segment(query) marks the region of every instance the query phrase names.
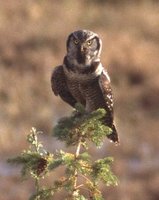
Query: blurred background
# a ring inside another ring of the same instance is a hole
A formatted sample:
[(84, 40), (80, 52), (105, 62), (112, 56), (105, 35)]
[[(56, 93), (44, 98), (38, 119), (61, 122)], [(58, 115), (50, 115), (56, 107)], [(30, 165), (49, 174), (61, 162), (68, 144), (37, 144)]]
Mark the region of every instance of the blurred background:
[[(42, 139), (46, 149), (52, 152), (56, 149), (65, 148), (63, 144), (58, 142), (51, 136), (52, 128), (60, 117), (69, 115), (73, 111), (71, 107), (62, 102), (60, 98), (53, 95), (50, 85), (50, 79), (51, 73), (54, 67), (62, 63), (66, 51), (65, 44), (68, 34), (74, 30), (83, 29), (89, 29), (99, 34), (103, 41), (103, 49), (101, 59), (103, 64), (107, 69), (111, 77), (114, 94), (115, 104), (115, 119), (119, 132), (121, 143), (117, 148), (106, 139), (104, 146), (100, 149), (92, 148), (92, 153), (98, 157), (105, 156), (113, 156), (115, 160), (113, 164), (113, 171), (118, 176), (120, 183), (118, 187), (103, 188), (104, 197), (108, 200), (159, 200), (159, 1), (155, 0), (136, 0), (132, 1), (128, 0), (83, 0), (79, 1), (67, 0), (29, 0), (25, 1), (19, 0), (0, 0), (0, 159), (0, 186), (1, 200), (21, 200), (28, 199), (34, 189), (32, 181), (21, 182), (19, 173), (20, 169), (7, 164), (6, 159), (14, 156), (20, 153), (23, 149), (27, 147), (26, 140), (26, 136), (33, 126), (45, 133)], [(58, 174), (54, 174), (48, 178), (48, 183), (52, 183)]]

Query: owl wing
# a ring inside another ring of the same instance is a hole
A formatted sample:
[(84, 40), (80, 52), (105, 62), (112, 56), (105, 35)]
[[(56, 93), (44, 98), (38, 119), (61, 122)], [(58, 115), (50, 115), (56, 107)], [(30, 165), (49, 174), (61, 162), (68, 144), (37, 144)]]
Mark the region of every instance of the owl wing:
[(73, 107), (75, 107), (75, 105), (77, 102), (74, 98), (70, 92), (68, 87), (67, 85), (66, 78), (64, 72), (62, 64), (61, 66), (57, 66), (53, 71), (51, 78), (51, 84), (52, 90), (57, 97), (58, 95), (66, 102)]
[(105, 105), (106, 105), (105, 107), (106, 111), (107, 111), (105, 120), (104, 120), (107, 126), (108, 126), (112, 129), (112, 133), (107, 137), (109, 138), (114, 142), (117, 144), (118, 143), (119, 143), (118, 133), (117, 132), (116, 128), (114, 124), (114, 117), (113, 102), (113, 98), (112, 89), (110, 83), (110, 79), (108, 74), (107, 71), (103, 70), (103, 71), (99, 78), (99, 83), (103, 96), (103, 97), (105, 101)]

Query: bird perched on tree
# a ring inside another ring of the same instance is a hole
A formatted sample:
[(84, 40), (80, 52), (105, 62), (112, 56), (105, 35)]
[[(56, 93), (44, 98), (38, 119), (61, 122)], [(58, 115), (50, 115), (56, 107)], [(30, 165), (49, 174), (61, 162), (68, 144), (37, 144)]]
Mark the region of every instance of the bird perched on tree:
[(107, 137), (112, 141), (119, 144), (119, 140), (116, 128), (114, 124), (113, 109), (113, 98), (111, 86), (110, 82), (110, 78), (107, 72), (103, 67), (100, 61), (100, 57), (102, 46), (102, 42), (98, 35), (92, 31), (86, 30), (80, 30), (74, 32), (69, 35), (66, 44), (67, 48), (67, 52), (62, 65), (55, 67), (52, 74), (51, 81), (52, 89), (55, 95), (59, 95), (63, 100), (73, 107), (74, 107), (77, 102), (81, 103), (85, 107), (86, 111), (91, 112), (96, 110), (99, 108), (104, 108), (107, 112), (104, 120), (104, 124), (108, 126), (112, 129), (112, 133)]

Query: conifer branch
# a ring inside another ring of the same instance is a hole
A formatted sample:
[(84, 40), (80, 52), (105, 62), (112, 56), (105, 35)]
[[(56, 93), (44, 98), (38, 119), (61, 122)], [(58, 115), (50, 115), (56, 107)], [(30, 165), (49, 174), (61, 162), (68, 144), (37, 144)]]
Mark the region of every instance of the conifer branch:
[[(104, 109), (99, 109), (89, 114), (85, 112), (82, 106), (78, 104), (75, 112), (69, 117), (64, 118), (60, 120), (56, 126), (55, 125), (53, 136), (62, 141), (66, 143), (67, 146), (75, 146), (75, 153), (70, 153), (60, 150), (53, 154), (44, 149), (42, 143), (38, 141), (38, 134), (41, 133), (34, 128), (32, 128), (30, 133), (27, 138), (29, 145), (28, 150), (24, 150), (20, 155), (14, 158), (7, 160), (13, 164), (22, 165), (22, 177), (33, 177), (35, 184), (35, 192), (30, 198), (30, 200), (49, 200), (54, 199), (55, 193), (65, 190), (68, 192), (67, 200), (86, 200), (90, 199), (99, 200), (103, 200), (102, 193), (99, 187), (99, 182), (103, 182), (107, 186), (113, 185), (117, 185), (118, 183), (116, 176), (113, 173), (110, 166), (113, 160), (111, 157), (107, 157), (93, 161), (92, 156), (88, 151), (89, 146), (88, 141), (93, 142), (97, 147), (101, 146), (106, 135), (111, 134), (111, 129), (107, 127), (102, 124), (101, 120), (106, 113)], [(41, 178), (47, 178), (51, 172), (56, 170), (56, 169), (61, 166), (65, 167), (65, 174), (57, 179), (50, 187), (45, 187), (41, 185)], [(82, 190), (87, 191), (87, 196), (83, 196)], [(81, 148), (83, 152), (81, 154)]]

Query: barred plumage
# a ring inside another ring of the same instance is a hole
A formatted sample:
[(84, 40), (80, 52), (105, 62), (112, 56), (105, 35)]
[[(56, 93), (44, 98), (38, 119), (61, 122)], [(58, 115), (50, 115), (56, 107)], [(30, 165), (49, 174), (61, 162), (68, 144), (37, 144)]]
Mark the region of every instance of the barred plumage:
[(104, 108), (107, 112), (104, 123), (112, 129), (112, 134), (107, 137), (115, 143), (119, 143), (118, 135), (114, 124), (113, 107), (113, 98), (111, 86), (110, 82), (110, 78), (107, 72), (103, 67), (100, 61), (100, 55), (102, 47), (102, 43), (98, 35), (90, 31), (86, 30), (80, 30), (72, 33), (68, 36), (67, 43), (67, 53), (64, 58), (63, 65), (56, 67), (53, 72), (51, 77), (52, 89), (55, 95), (59, 95), (62, 99), (73, 107), (78, 102), (85, 106), (86, 111), (91, 112), (99, 108)]

